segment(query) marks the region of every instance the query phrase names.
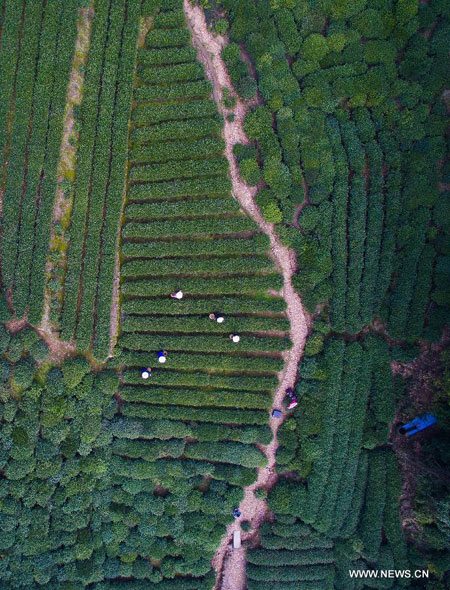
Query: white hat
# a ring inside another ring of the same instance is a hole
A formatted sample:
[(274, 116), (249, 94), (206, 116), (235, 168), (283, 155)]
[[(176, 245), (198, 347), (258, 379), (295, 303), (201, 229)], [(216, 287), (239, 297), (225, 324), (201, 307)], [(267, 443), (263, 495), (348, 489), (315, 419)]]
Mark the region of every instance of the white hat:
[(183, 297), (183, 292), (180, 290), (175, 293), (175, 298), (180, 299), (184, 298)]
[(158, 361), (161, 363), (165, 363), (166, 361), (166, 356), (162, 355), (158, 356)]
[(143, 379), (148, 379), (149, 375), (149, 372), (145, 370), (141, 373)]
[(236, 334), (232, 336), (232, 341), (236, 343), (238, 343), (240, 340), (240, 336)]
[(218, 316), (216, 319), (217, 323), (223, 323), (224, 319), (225, 319), (224, 316)]

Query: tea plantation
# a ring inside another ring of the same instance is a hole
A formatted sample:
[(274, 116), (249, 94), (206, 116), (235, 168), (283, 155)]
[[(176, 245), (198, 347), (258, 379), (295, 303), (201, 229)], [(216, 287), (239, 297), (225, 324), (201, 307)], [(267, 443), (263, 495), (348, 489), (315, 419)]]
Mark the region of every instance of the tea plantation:
[[(449, 484), (445, 469), (450, 438), (448, 370), (450, 243), (450, 218), (448, 145), (450, 10), (445, 0), (184, 0), (6, 0), (0, 1), (0, 543), (0, 590), (268, 590), (446, 589), (450, 581)], [(399, 424), (427, 411), (437, 416), (437, 425), (410, 439), (397, 433)], [(299, 295), (306, 319), (306, 346), (299, 348), (292, 300)], [(240, 180), (266, 222), (258, 222), (236, 188)], [(290, 374), (298, 406), (290, 412), (282, 400)], [(243, 545), (234, 564), (231, 530), (241, 530)], [(219, 46), (229, 80), (217, 64), (214, 48)], [(374, 571), (413, 572), (380, 578)], [(233, 174), (232, 157), (238, 165), (240, 179)]]

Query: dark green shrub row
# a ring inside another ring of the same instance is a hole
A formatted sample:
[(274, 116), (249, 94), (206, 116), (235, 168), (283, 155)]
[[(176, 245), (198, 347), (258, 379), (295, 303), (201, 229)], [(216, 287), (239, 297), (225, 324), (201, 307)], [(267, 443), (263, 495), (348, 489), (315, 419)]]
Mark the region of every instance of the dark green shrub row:
[[(19, 248), (19, 220), (21, 216), (21, 198), (26, 172), (26, 155), (29, 138), (29, 127), (33, 112), (33, 85), (36, 73), (35, 68), (39, 53), (39, 36), (41, 22), (44, 16), (40, 6), (33, 4), (26, 6), (25, 10), (23, 26), (26, 33), (26, 42), (21, 45), (21, 50), (17, 62), (17, 73), (15, 83), (15, 92), (14, 117), (12, 126), (11, 137), (15, 139), (11, 144), (6, 172), (6, 189), (4, 199), (2, 242), (2, 276), (5, 286), (12, 287)], [(16, 7), (19, 13), (23, 7)]]
[(210, 236), (199, 239), (191, 240), (176, 240), (169, 242), (154, 242), (138, 243), (124, 242), (122, 246), (122, 252), (125, 257), (130, 258), (163, 258), (169, 256), (183, 256), (192, 255), (193, 252), (198, 255), (233, 255), (237, 254), (250, 255), (254, 254), (257, 255), (267, 252), (269, 247), (267, 236), (256, 234), (250, 237), (217, 238)]
[(364, 546), (363, 555), (372, 562), (376, 561), (380, 547), (382, 536), (382, 530), (383, 516), (386, 499), (386, 470), (385, 451), (374, 451), (370, 454), (369, 463), (368, 484), (365, 499), (364, 507), (358, 529), (359, 534)]
[(334, 559), (333, 553), (324, 549), (311, 549), (303, 551), (282, 550), (272, 551), (265, 549), (259, 549), (249, 552), (247, 561), (252, 564), (264, 566), (268, 564), (272, 566), (298, 566), (333, 563)]
[(271, 432), (267, 425), (260, 426), (254, 425), (249, 426), (240, 424), (237, 428), (218, 424), (201, 422), (189, 425), (172, 420), (147, 419), (135, 418), (116, 418), (110, 424), (114, 436), (121, 438), (136, 439), (156, 439), (166, 440), (173, 438), (193, 438), (200, 441), (216, 441), (228, 439), (239, 442), (268, 444), (272, 437)]
[(140, 371), (126, 371), (124, 374), (124, 384), (136, 384), (151, 388), (154, 386), (170, 386), (208, 388), (218, 388), (266, 392), (270, 393), (277, 385), (277, 378), (268, 376), (255, 376), (212, 374), (201, 372), (175, 371), (168, 370), (156, 370), (149, 384), (143, 382)]
[(378, 310), (374, 310), (375, 296), (377, 288), (377, 279), (381, 247), (383, 224), (383, 216), (382, 216), (384, 180), (382, 170), (382, 152), (378, 145), (375, 141), (371, 141), (368, 146), (368, 150), (370, 174), (370, 191), (368, 195), (366, 230), (366, 241), (364, 259), (364, 266), (361, 287), (361, 321), (363, 325), (367, 325), (373, 316)]
[[(29, 319), (34, 323), (40, 322), (42, 312), (45, 276), (44, 269), (47, 252), (58, 162), (65, 94), (76, 32), (76, 2), (68, 2), (62, 7), (56, 2), (49, 2), (44, 12), (36, 12), (38, 6), (24, 8), (24, 33), (21, 52), (14, 48), (22, 11), (22, 2), (9, 4), (3, 25), (3, 48), (1, 55), (4, 61), (2, 88), (2, 104), (6, 108), (12, 106), (11, 129), (13, 138), (6, 177), (3, 248), (3, 280), (10, 282), (15, 272), (15, 289), (13, 293), (13, 304), (18, 315), (22, 316), (28, 304), (30, 310)], [(17, 62), (18, 68), (15, 92), (15, 103), (11, 104), (10, 96), (13, 78), (8, 78), (9, 67), (15, 68)], [(5, 148), (6, 128), (1, 125), (0, 145)], [(25, 145), (28, 152), (34, 155), (27, 160), (26, 170), (23, 150)], [(17, 198), (23, 187), (23, 200)], [(33, 80), (36, 76), (35, 91), (33, 95)], [(14, 189), (15, 183), (19, 183), (21, 188)], [(8, 198), (16, 195), (13, 202)], [(8, 122), (5, 116), (1, 122)], [(20, 217), (20, 230), (17, 224)], [(9, 12), (10, 7), (14, 15)]]
[(205, 198), (182, 201), (175, 201), (148, 203), (134, 204), (128, 205), (125, 209), (124, 214), (125, 220), (139, 220), (143, 219), (147, 220), (176, 218), (181, 217), (197, 217), (220, 216), (224, 214), (230, 215), (239, 212), (239, 206), (236, 201), (226, 198)]
[(210, 475), (214, 472), (214, 466), (205, 462), (170, 460), (160, 459), (154, 462), (150, 462), (137, 459), (135, 460), (128, 459), (117, 456), (111, 457), (111, 468), (116, 475), (136, 479), (150, 479), (154, 480), (168, 475), (173, 468), (178, 467), (178, 479), (187, 479), (197, 474)]
[[(273, 550), (278, 549), (286, 549), (293, 553), (296, 549), (303, 550), (314, 550), (319, 549), (323, 550), (333, 548), (333, 542), (329, 537), (310, 534), (309, 535), (307, 530), (303, 536), (296, 536), (296, 528), (298, 528), (297, 524), (301, 526), (303, 524), (299, 522), (291, 527), (288, 536), (278, 536), (278, 534), (266, 534), (262, 537), (261, 546), (265, 549), (269, 549)], [(272, 529), (274, 533), (278, 533), (276, 527)]]
[(253, 230), (254, 226), (253, 221), (243, 215), (235, 218), (213, 219), (176, 220), (143, 222), (130, 222), (125, 225), (123, 231), (123, 238), (128, 239), (136, 238), (143, 239), (153, 239), (169, 237), (181, 237), (208, 234), (215, 234), (222, 235), (230, 233), (238, 233)]
[(209, 117), (216, 114), (217, 110), (215, 103), (209, 99), (197, 100), (190, 102), (170, 104), (166, 104), (149, 106), (141, 106), (133, 110), (133, 121), (136, 126), (153, 124), (165, 121)]
[(167, 441), (138, 441), (136, 440), (132, 441), (125, 439), (114, 439), (112, 446), (112, 452), (117, 455), (134, 458), (141, 458), (147, 461), (153, 461), (160, 458), (169, 457), (180, 457), (183, 453), (185, 446), (185, 440), (172, 439)]
[(76, 0), (64, 3), (64, 10), (61, 16), (63, 31), (58, 38), (58, 50), (55, 68), (55, 77), (52, 92), (52, 104), (49, 119), (48, 135), (49, 143), (47, 147), (45, 167), (46, 171), (40, 185), (40, 204), (35, 221), (35, 244), (32, 260), (33, 267), (31, 276), (28, 320), (35, 325), (41, 321), (46, 277), (44, 270), (47, 257), (47, 248), (50, 238), (50, 230), (54, 201), (56, 174), (60, 153), (60, 140), (63, 126), (64, 108), (66, 99), (67, 81), (69, 76), (77, 31), (76, 21), (78, 13)]
[(400, 497), (402, 486), (401, 477), (397, 460), (394, 454), (388, 453), (386, 457), (386, 502), (383, 515), (383, 531), (385, 535), (393, 554), (395, 567), (404, 568), (408, 562), (407, 549), (405, 538), (402, 530), (399, 512), (398, 498)]
[(183, 11), (179, 4), (175, 4), (169, 7), (174, 9), (167, 12), (157, 12), (154, 16), (154, 25), (156, 29), (162, 29), (166, 28), (170, 29), (185, 26), (185, 16)]
[(141, 81), (146, 84), (158, 85), (163, 84), (177, 82), (189, 82), (203, 79), (204, 77), (203, 69), (200, 63), (194, 61), (191, 63), (186, 63), (170, 65), (166, 65), (163, 67), (143, 67), (138, 69), (138, 76)]
[(343, 331), (345, 327), (345, 316), (346, 318), (345, 302), (348, 248), (346, 231), (348, 190), (346, 177), (349, 172), (345, 156), (339, 152), (341, 137), (340, 131), (336, 122), (331, 121), (328, 126), (328, 130), (330, 141), (333, 147), (334, 154), (340, 175), (337, 179), (334, 187), (333, 196), (334, 209), (331, 228), (332, 240), (332, 247), (331, 252), (333, 263), (332, 277), (333, 283), (333, 290), (330, 313), (332, 326), (339, 331)]
[[(334, 537), (338, 536), (340, 530), (344, 525), (352, 510), (352, 502), (355, 490), (358, 486), (358, 471), (361, 461), (361, 447), (363, 442), (364, 428), (367, 412), (367, 403), (370, 387), (371, 355), (364, 350), (359, 364), (355, 364), (355, 368), (347, 367), (347, 372), (344, 378), (352, 387), (355, 380), (355, 371), (360, 370), (357, 375), (352, 408), (351, 425), (349, 431), (345, 433), (345, 438), (348, 439), (346, 457), (339, 483), (334, 512), (331, 516), (331, 524), (328, 516), (329, 534)], [(365, 356), (370, 357), (364, 361)]]
[[(431, 252), (424, 254), (423, 272), (413, 311), (409, 311), (415, 291), (414, 281), (425, 239), (436, 248), (435, 236), (428, 234), (421, 222), (421, 207), (431, 208), (438, 197), (439, 163), (444, 155), (442, 85), (440, 56), (444, 55), (442, 40), (448, 27), (448, 15), (439, 1), (432, 8), (419, 5), (407, 15), (393, 6), (363, 10), (360, 5), (347, 9), (280, 7), (263, 0), (256, 8), (245, 0), (235, 3), (225, 0), (224, 4), (230, 23), (230, 45), (223, 50), (235, 85), (245, 73), (239, 58), (242, 49), (248, 52), (256, 70), (258, 86), (265, 103), (248, 114), (245, 123), (249, 139), (257, 141), (259, 158), (243, 157), (243, 174), (251, 184), (258, 180), (255, 164), (259, 162), (266, 183), (273, 191), (259, 196), (262, 213), (269, 220), (290, 226), (294, 213), (291, 203), (301, 203), (306, 193), (312, 204), (324, 203), (333, 194), (334, 217), (332, 223), (310, 231), (309, 252), (316, 253), (307, 272), (302, 267), (295, 283), (302, 292), (303, 299), (312, 310), (318, 302), (330, 301), (332, 326), (335, 330), (357, 332), (381, 312), (388, 318), (391, 304), (396, 306), (391, 318), (397, 338), (403, 338), (411, 320), (410, 339), (426, 334), (438, 336), (436, 328), (444, 314), (429, 304)], [(332, 233), (332, 260), (327, 254), (328, 240), (323, 241), (322, 228)], [(332, 261), (333, 294), (326, 283)], [(335, 128), (337, 138), (330, 137), (330, 126)], [(406, 226), (415, 227), (414, 231), (406, 232)]]
[(143, 85), (134, 89), (134, 98), (137, 103), (153, 103), (151, 104), (163, 103), (180, 99), (187, 99), (206, 98), (210, 96), (212, 91), (211, 83), (207, 80), (201, 80), (193, 82), (186, 82), (182, 84), (161, 87), (155, 86), (149, 86)]
[(262, 568), (254, 564), (249, 564), (247, 568), (247, 575), (250, 580), (281, 582), (288, 581), (304, 582), (305, 581), (321, 581), (329, 576), (332, 570), (331, 566), (323, 565), (311, 565), (302, 567), (300, 566), (285, 566), (285, 568), (268, 566)]
[(134, 277), (178, 275), (201, 275), (206, 276), (227, 275), (264, 274), (264, 272), (272, 272), (273, 266), (269, 259), (261, 256), (262, 257), (242, 257), (238, 258), (224, 257), (210, 258), (206, 259), (202, 258), (177, 258), (142, 260), (136, 260), (125, 262), (122, 266), (122, 277), (127, 278)]
[(264, 454), (255, 447), (232, 442), (218, 442), (210, 443), (205, 442), (189, 444), (185, 447), (185, 455), (190, 458), (197, 459), (201, 459), (241, 465), (245, 467), (263, 467), (267, 464), (267, 460)]
[(283, 298), (268, 297), (255, 298), (242, 296), (244, 297), (193, 299), (179, 301), (175, 300), (151, 298), (153, 299), (126, 300), (123, 302), (122, 309), (125, 314), (139, 314), (146, 315), (151, 313), (156, 316), (160, 314), (175, 315), (183, 315), (203, 313), (209, 314), (211, 309), (219, 310), (225, 313), (250, 313), (267, 312), (280, 313), (285, 310), (285, 302)]
[(137, 419), (131, 420), (127, 418), (121, 418), (115, 417), (110, 424), (111, 429), (114, 436), (119, 438), (134, 439), (155, 439), (168, 440), (174, 438), (182, 439), (193, 435), (193, 431), (192, 427), (180, 421), (180, 422), (161, 419), (143, 420)]
[[(240, 392), (238, 394), (227, 391), (203, 391), (183, 389), (179, 390), (173, 389), (166, 389), (154, 387), (148, 388), (135, 388), (127, 386), (121, 389), (121, 396), (125, 401), (134, 402), (142, 402), (156, 404), (170, 404), (186, 406), (203, 407), (211, 406), (218, 407), (268, 409), (270, 402), (270, 398), (266, 394), (260, 395), (253, 393)], [(130, 373), (127, 371), (125, 374), (125, 382), (127, 377)]]
[[(271, 373), (280, 371), (283, 366), (283, 362), (281, 358), (254, 356), (215, 354), (188, 354), (176, 352), (171, 352), (171, 369), (188, 369), (192, 370), (205, 369), (213, 370), (218, 373), (231, 371), (265, 373)], [(128, 352), (122, 351), (120, 354), (120, 362), (127, 367), (136, 367), (140, 368), (148, 364), (149, 354), (142, 352)]]
[[(26, 187), (22, 192), (23, 196), (19, 230), (17, 237), (18, 248), (15, 270), (15, 289), (13, 303), (17, 316), (23, 316), (29, 299), (30, 274), (33, 263), (33, 251), (35, 247), (35, 220), (39, 207), (39, 187), (44, 167), (48, 147), (42, 139), (46, 137), (49, 121), (53, 86), (55, 82), (55, 75), (58, 46), (57, 42), (58, 36), (65, 33), (60, 29), (62, 7), (53, 2), (49, 2), (43, 16), (39, 40), (39, 48), (36, 53), (36, 68), (35, 72), (36, 86), (33, 96), (32, 116), (30, 116), (32, 130), (27, 149), (34, 156), (28, 159), (24, 176), (26, 180)], [(45, 172), (53, 175), (54, 184), (56, 179), (56, 169), (50, 169)], [(13, 185), (5, 189), (16, 194)], [(40, 246), (47, 249), (48, 243)], [(67, 84), (67, 78), (63, 81)]]
[(212, 136), (220, 137), (221, 123), (220, 118), (217, 116), (209, 118), (204, 118), (200, 121), (195, 120), (175, 121), (164, 122), (153, 126), (140, 127), (132, 131), (132, 139), (133, 147), (145, 143), (155, 143), (164, 141), (191, 138), (194, 139)]
[[(159, 589), (157, 590), (209, 590), (212, 581), (209, 578), (205, 583), (203, 579), (199, 578), (185, 577), (179, 576), (173, 579), (165, 579), (157, 583), (154, 587)], [(123, 581), (115, 581), (107, 580), (100, 583), (96, 583), (92, 586), (93, 590), (143, 590), (152, 589), (148, 581), (131, 580)]]
[[(302, 581), (302, 590), (333, 590), (334, 586), (333, 581), (325, 580), (320, 580), (318, 581)], [(273, 586), (273, 582), (269, 581), (253, 580), (247, 580), (247, 590), (270, 590)], [(298, 590), (298, 582), (288, 582), (284, 581), (278, 583), (281, 590)]]
[[(392, 337), (401, 339), (404, 337), (408, 316), (408, 310), (413, 294), (416, 281), (416, 272), (411, 272), (412, 268), (416, 269), (425, 243), (427, 227), (429, 226), (430, 216), (430, 210), (422, 207), (417, 209), (415, 215), (409, 222), (409, 228), (414, 237), (408, 242), (408, 250), (404, 254), (402, 258), (398, 257), (396, 261), (398, 275), (395, 287), (389, 299), (389, 331)], [(424, 307), (427, 302), (423, 302)]]
[[(249, 294), (263, 293), (270, 289), (275, 290), (281, 289), (282, 285), (282, 281), (278, 274), (270, 276), (258, 276), (250, 277), (213, 279), (193, 278), (184, 278), (182, 281), (183, 290), (186, 295), (203, 295), (207, 294), (216, 295)], [(148, 279), (122, 284), (122, 293), (126, 296), (153, 296), (168, 295), (180, 287), (180, 279), (164, 278), (158, 279)]]
[(131, 150), (129, 155), (129, 159), (133, 164), (138, 163), (167, 162), (168, 161), (182, 159), (200, 159), (206, 157), (215, 157), (223, 153), (224, 147), (224, 141), (220, 138), (205, 138), (196, 141), (184, 140), (178, 140), (176, 143), (170, 142), (166, 144), (162, 143), (137, 147)]
[(188, 31), (185, 27), (171, 30), (158, 29), (150, 30), (146, 37), (146, 47), (151, 48), (174, 47), (182, 47), (188, 45), (190, 40), (190, 36)]
[(232, 43), (223, 48), (222, 55), (229, 73), (234, 87), (239, 94), (244, 98), (251, 98), (255, 93), (257, 89), (257, 84), (250, 74), (249, 67), (241, 58), (240, 53), (240, 48), (238, 44)]
[(369, 454), (363, 451), (360, 456), (355, 480), (355, 484), (349, 512), (343, 526), (342, 525), (341, 534), (345, 537), (349, 537), (355, 534), (359, 521), (364, 500), (364, 496), (367, 484), (368, 464)]
[(167, 11), (176, 10), (180, 8), (179, 0), (143, 0), (141, 8), (142, 16), (150, 16), (154, 17), (157, 12), (161, 11)]
[(394, 418), (395, 413), (394, 396), (394, 385), (392, 371), (390, 365), (391, 354), (387, 343), (380, 339), (375, 337), (366, 339), (366, 356), (370, 367), (372, 371), (372, 384), (369, 403), (373, 418), (376, 422), (384, 424), (386, 429), (386, 437), (387, 435), (387, 425), (391, 424)]
[(288, 340), (284, 338), (246, 336), (241, 338), (240, 343), (233, 343), (228, 337), (228, 335), (199, 335), (195, 338), (188, 336), (179, 336), (163, 334), (154, 334), (148, 335), (132, 333), (121, 336), (120, 344), (123, 348), (127, 348), (132, 350), (155, 351), (166, 349), (170, 351), (226, 352), (278, 351), (288, 347)]
[[(116, 2), (111, 4), (107, 42), (103, 50), (103, 65), (101, 73), (101, 93), (98, 105), (98, 118), (96, 122), (97, 129), (91, 163), (91, 176), (89, 194), (88, 216), (86, 220), (86, 235), (83, 248), (84, 257), (80, 282), (81, 299), (79, 298), (79, 311), (75, 335), (77, 344), (80, 350), (86, 350), (90, 345), (92, 338), (99, 268), (103, 234), (108, 197), (108, 189), (115, 191), (113, 203), (120, 199), (121, 192), (116, 192), (118, 188), (123, 189), (123, 183), (110, 187), (110, 162), (112, 149), (116, 86), (118, 75), (118, 64), (122, 41), (125, 2)], [(112, 281), (108, 291), (104, 292), (108, 302), (107, 309), (111, 306)], [(71, 234), (80, 229), (73, 225)], [(114, 224), (109, 230), (114, 232)], [(114, 239), (111, 242), (114, 247), (116, 241)], [(119, 166), (119, 162), (113, 162)]]
[(123, 198), (123, 180), (125, 172), (128, 143), (128, 123), (133, 81), (133, 64), (136, 52), (136, 45), (139, 23), (139, 14), (138, 7), (127, 3), (127, 17), (124, 24), (121, 53), (121, 58), (118, 66), (117, 83), (117, 96), (115, 104), (112, 144), (112, 150), (111, 171), (106, 199), (106, 211), (102, 236), (102, 255), (99, 269), (96, 306), (96, 320), (94, 328), (94, 335), (93, 352), (96, 357), (102, 359), (106, 357), (109, 351), (109, 338), (111, 315), (111, 300), (118, 244), (117, 233)]
[(123, 332), (152, 332), (169, 333), (174, 332), (181, 333), (185, 332), (192, 333), (208, 333), (227, 334), (236, 331), (241, 334), (249, 332), (261, 332), (275, 330), (289, 332), (289, 321), (284, 318), (262, 317), (239, 317), (227, 316), (227, 319), (221, 325), (205, 316), (201, 317), (185, 317), (181, 318), (170, 316), (148, 317), (140, 316), (138, 317), (128, 317), (123, 320), (122, 325)]
[(122, 408), (122, 412), (123, 416), (149, 418), (165, 418), (171, 420), (195, 420), (203, 422), (210, 422), (220, 424), (245, 424), (266, 425), (267, 421), (267, 412), (254, 410), (245, 410), (241, 409), (237, 410), (218, 408), (200, 408), (162, 405), (124, 404)]
[(427, 308), (430, 297), (432, 286), (433, 271), (436, 255), (435, 249), (430, 244), (426, 244), (418, 260), (416, 281), (409, 308), (408, 318), (406, 328), (406, 340), (411, 343), (416, 341), (423, 335)]
[(138, 64), (149, 66), (163, 66), (169, 64), (176, 63), (191, 62), (196, 59), (196, 50), (192, 47), (175, 47), (177, 48), (155, 49), (140, 49), (137, 53), (137, 60)]
[(360, 292), (364, 261), (364, 251), (366, 236), (366, 198), (365, 183), (363, 177), (358, 175), (354, 175), (352, 181), (350, 189), (348, 227), (349, 245), (347, 271), (346, 310), (346, 330), (352, 333), (358, 332), (362, 327), (362, 322), (360, 316)]
[(185, 179), (206, 176), (216, 176), (227, 172), (228, 164), (224, 158), (218, 158), (216, 159), (200, 160), (173, 162), (168, 167), (167, 163), (144, 165), (133, 167), (130, 172), (130, 182), (154, 182), (172, 180), (177, 178), (181, 178)]
[(229, 179), (223, 176), (209, 178), (185, 180), (178, 180), (167, 182), (156, 183), (152, 185), (145, 185), (137, 184), (132, 186), (129, 191), (129, 197), (130, 201), (136, 201), (167, 200), (167, 196), (176, 197), (191, 197), (208, 195), (213, 196), (225, 196), (229, 194), (230, 188), (230, 183)]
[(2, 72), (1, 98), (0, 105), (0, 148), (3, 152), (8, 137), (7, 114), (10, 107), (12, 94), (14, 89), (14, 75), (19, 54), (18, 47), (20, 29), (21, 25), (23, 4), (22, 0), (15, 0), (4, 5), (5, 8), (3, 16), (2, 29), (2, 36), (0, 50), (0, 68)]
[(67, 270), (64, 286), (64, 300), (61, 319), (61, 335), (64, 340), (71, 340), (75, 334), (78, 308), (77, 304), (79, 293), (83, 261), (83, 252), (85, 237), (85, 226), (89, 208), (90, 186), (92, 175), (92, 161), (96, 139), (96, 134), (99, 104), (98, 88), (101, 80), (103, 52), (107, 41), (109, 0), (101, 0), (97, 8), (95, 20), (93, 26), (89, 58), (87, 63), (84, 94), (81, 109), (82, 128), (80, 134), (77, 150), (77, 168), (73, 208), (71, 222), (71, 237), (67, 257)]
[[(304, 435), (309, 435), (308, 428), (313, 432), (320, 432), (319, 439), (311, 441), (310, 452), (314, 456), (314, 450), (320, 457), (318, 461), (312, 462), (311, 472), (308, 477), (308, 491), (301, 510), (302, 519), (307, 523), (315, 524), (319, 510), (323, 501), (333, 464), (333, 452), (334, 446), (337, 442), (338, 430), (338, 404), (340, 396), (345, 346), (341, 340), (330, 340), (325, 351), (324, 363), (320, 366), (313, 362), (306, 361), (301, 369), (302, 379), (317, 379), (324, 382), (322, 387), (323, 405), (319, 407), (322, 414), (321, 418), (316, 414), (303, 423)], [(319, 425), (327, 425), (326, 428), (317, 427), (314, 423), (319, 417)], [(309, 407), (305, 405), (305, 413)]]
[[(332, 455), (332, 461), (327, 484), (327, 489), (318, 512), (314, 527), (323, 532), (327, 532), (335, 522), (335, 511), (340, 514), (342, 497), (338, 495), (339, 487), (344, 471), (336, 466), (346, 464), (350, 439), (350, 433), (355, 420), (358, 420), (359, 432), (355, 433), (361, 439), (365, 415), (365, 407), (359, 416), (355, 415), (355, 402), (357, 386), (357, 380), (361, 379), (361, 360), (362, 350), (359, 344), (354, 343), (346, 347), (344, 361), (343, 372), (336, 417), (336, 434), (331, 451)], [(368, 378), (364, 384), (368, 386)], [(359, 446), (358, 451), (357, 459), (359, 455)]]

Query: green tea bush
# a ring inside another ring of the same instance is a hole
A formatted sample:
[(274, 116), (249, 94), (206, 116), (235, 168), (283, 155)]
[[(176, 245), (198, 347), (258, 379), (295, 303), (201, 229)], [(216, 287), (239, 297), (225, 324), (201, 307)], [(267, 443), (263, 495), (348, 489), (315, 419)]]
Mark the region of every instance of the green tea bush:
[(177, 29), (158, 29), (150, 30), (146, 37), (145, 43), (148, 48), (177, 47), (181, 47), (189, 44), (189, 32), (185, 27)]
[(191, 63), (187, 63), (168, 65), (162, 67), (144, 67), (138, 71), (139, 78), (146, 84), (160, 85), (175, 82), (181, 82), (194, 81), (203, 78), (203, 72), (202, 65), (195, 61)]
[[(190, 240), (174, 240), (169, 242), (159, 241), (142, 243), (124, 242), (122, 246), (122, 250), (125, 257), (130, 258), (152, 258), (159, 259), (168, 256), (189, 256), (194, 252), (198, 255), (233, 255), (240, 254), (244, 255), (261, 254), (267, 252), (269, 246), (266, 236), (255, 234), (252, 236), (230, 237), (218, 238), (210, 236), (200, 236), (196, 239)], [(193, 303), (191, 300), (188, 305)]]
[(133, 110), (133, 120), (136, 126), (154, 123), (158, 123), (163, 121), (196, 118), (200, 118), (212, 116), (216, 113), (216, 105), (210, 100), (198, 100), (185, 103), (155, 105), (149, 106), (142, 106)]
[(227, 317), (227, 321), (221, 324), (211, 321), (209, 317), (192, 317), (176, 318), (170, 316), (150, 317), (141, 317), (126, 317), (122, 323), (122, 328), (124, 332), (165, 332), (169, 333), (173, 332), (180, 333), (210, 333), (229, 334), (230, 329), (238, 329), (240, 333), (253, 332), (262, 332), (272, 330), (277, 330), (286, 332), (290, 329), (288, 320), (284, 318), (258, 317), (241, 317), (237, 318), (231, 317)]
[(196, 58), (196, 50), (192, 47), (175, 47), (177, 48), (155, 49), (147, 49), (143, 48), (137, 51), (137, 60), (138, 64), (148, 66), (158, 66), (177, 63), (193, 62)]
[(216, 157), (224, 152), (224, 141), (220, 138), (208, 138), (208, 137), (196, 141), (184, 140), (179, 140), (176, 144), (170, 143), (151, 144), (150, 146), (140, 146), (135, 148), (130, 151), (129, 156), (130, 161), (134, 164), (158, 162), (162, 162), (189, 157), (201, 158), (206, 157)]
[(282, 313), (286, 307), (284, 299), (275, 297), (263, 296), (259, 298), (248, 296), (240, 297), (224, 297), (200, 299), (193, 299), (179, 302), (170, 300), (158, 298), (139, 300), (130, 299), (123, 302), (122, 309), (125, 314), (131, 314), (144, 315), (151, 314), (156, 315), (163, 314), (172, 315), (209, 314), (211, 309), (220, 310), (224, 313), (230, 313), (230, 314), (267, 312), (270, 315)]
[[(45, 268), (55, 187), (67, 83), (76, 34), (77, 2), (72, 0), (61, 6), (51, 1), (45, 14), (37, 12), (37, 6), (29, 7), (24, 13), (26, 35), (20, 54), (17, 44), (22, 6), (20, 2), (11, 5), (5, 15), (2, 58), (4, 75), (3, 103), (6, 108), (23, 113), (23, 118), (13, 117), (9, 128), (4, 117), (0, 133), (0, 143), (4, 148), (9, 132), (14, 138), (8, 160), (4, 220), (6, 231), (3, 243), (3, 263), (4, 283), (10, 285), (15, 273), (15, 287), (12, 298), (17, 313), (21, 317), (28, 306), (30, 322), (37, 323), (41, 320), (44, 297)], [(25, 181), (23, 198), (10, 203), (9, 195), (18, 194), (14, 187), (18, 182), (21, 186)], [(17, 85), (14, 92), (16, 104), (12, 101), (13, 79), (7, 75), (17, 67), (18, 69)], [(26, 167), (23, 158), (26, 141), (26, 148), (34, 155), (28, 159)], [(36, 77), (36, 93), (32, 93), (32, 81)], [(21, 219), (20, 228), (18, 224), (19, 214)]]

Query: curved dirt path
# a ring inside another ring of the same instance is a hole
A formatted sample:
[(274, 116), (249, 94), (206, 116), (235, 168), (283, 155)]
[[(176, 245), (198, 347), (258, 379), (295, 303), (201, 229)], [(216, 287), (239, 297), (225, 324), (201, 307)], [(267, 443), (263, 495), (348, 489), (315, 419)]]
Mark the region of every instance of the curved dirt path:
[[(204, 13), (199, 7), (191, 5), (189, 0), (184, 0), (184, 9), (188, 25), (191, 31), (193, 44), (213, 86), (213, 95), (219, 110), (224, 116), (225, 155), (229, 163), (233, 195), (262, 231), (270, 237), (271, 256), (283, 277), (284, 281), (282, 293), (287, 305), (286, 313), (290, 322), (290, 333), (292, 348), (284, 353), (285, 366), (279, 377), (279, 385), (274, 395), (272, 408), (282, 409), (285, 388), (294, 386), (297, 376), (298, 367), (304, 348), (310, 320), (302, 305), (300, 298), (292, 286), (291, 278), (296, 269), (296, 258), (294, 253), (281, 244), (272, 224), (266, 223), (254, 201), (258, 189), (247, 185), (240, 176), (237, 164), (233, 154), (233, 146), (237, 143), (249, 144), (243, 129), (245, 113), (253, 105), (252, 101), (243, 102), (237, 96), (232, 86), (230, 78), (220, 54), (222, 49), (226, 44), (226, 39), (218, 35), (214, 38), (208, 28)], [(273, 436), (271, 444), (259, 446), (267, 458), (267, 467), (258, 469), (257, 481), (244, 489), (244, 498), (240, 505), (243, 519), (250, 521), (253, 530), (248, 533), (240, 531), (243, 541), (253, 538), (268, 512), (267, 503), (255, 497), (254, 491), (259, 488), (270, 489), (276, 482), (275, 457), (278, 446), (277, 431), (287, 414), (283, 411), (282, 419), (276, 419), (270, 416), (269, 423)], [(217, 572), (216, 589), (227, 590), (244, 590), (246, 584), (245, 575), (245, 549), (232, 551), (230, 545), (234, 530), (241, 528), (238, 520), (227, 526), (227, 531), (213, 559), (212, 563)], [(236, 105), (229, 110), (222, 103), (224, 87), (229, 89), (229, 95), (236, 98)], [(234, 115), (233, 121), (226, 120), (229, 113)]]

